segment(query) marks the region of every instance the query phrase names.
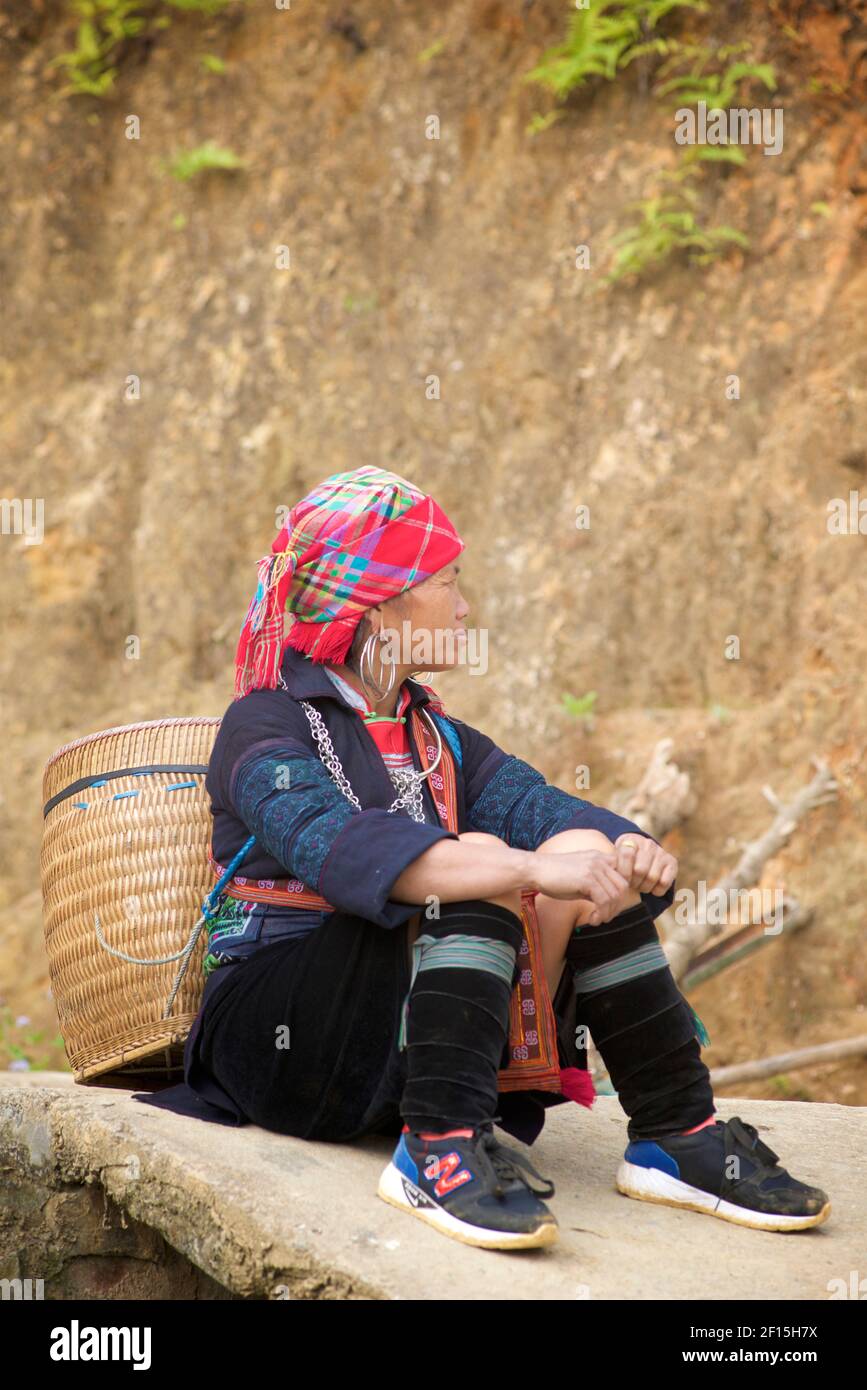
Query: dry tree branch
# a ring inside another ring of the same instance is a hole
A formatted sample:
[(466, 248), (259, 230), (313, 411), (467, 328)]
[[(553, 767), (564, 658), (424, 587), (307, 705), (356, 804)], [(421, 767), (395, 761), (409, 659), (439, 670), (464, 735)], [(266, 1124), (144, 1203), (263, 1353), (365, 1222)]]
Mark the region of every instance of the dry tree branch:
[[(757, 885), (766, 862), (788, 843), (790, 836), (812, 809), (836, 800), (838, 786), (825, 760), (813, 755), (811, 761), (816, 770), (812, 780), (785, 804), (767, 784), (762, 792), (776, 812), (770, 827), (757, 839), (746, 844), (736, 866), (713, 886), (714, 896), (739, 892)], [(695, 804), (687, 773), (683, 773), (668, 759), (674, 742), (665, 738), (656, 744), (649, 766), (635, 790), (612, 797), (612, 809), (634, 821), (641, 828), (658, 840), (691, 811)], [(706, 921), (704, 911), (687, 910), (687, 921), (676, 922), (672, 908), (655, 919), (674, 978), (680, 980), (701, 948), (726, 925)], [(782, 930), (793, 930), (811, 919), (812, 913), (795, 898), (784, 895), (782, 905)], [(590, 1037), (587, 1046), (587, 1064), (596, 1083), (603, 1086), (608, 1077), (601, 1055)]]
[(657, 742), (647, 769), (638, 784), (632, 791), (617, 793), (612, 798), (611, 809), (638, 825), (643, 830), (659, 841), (670, 830), (691, 814), (696, 805), (696, 799), (690, 788), (689, 774), (682, 771), (668, 759), (674, 744), (672, 738), (665, 738)]
[(857, 1037), (825, 1043), (772, 1056), (762, 1059), (715, 1068), (710, 1071), (711, 1082), (715, 1088), (782, 1074), (789, 1071), (863, 1055), (867, 1052), (867, 1034)]
[[(776, 811), (773, 822), (761, 836), (745, 845), (738, 863), (715, 884), (712, 891), (717, 898), (752, 887), (758, 883), (764, 864), (786, 844), (799, 823), (816, 807), (835, 800), (838, 786), (826, 762), (815, 756), (810, 760), (817, 771), (810, 783), (797, 792), (789, 803), (784, 804), (767, 785), (762, 791)], [(712, 937), (719, 934), (725, 923), (708, 923), (703, 912), (678, 907), (678, 913), (686, 912), (686, 920), (678, 923), (671, 908), (656, 919), (660, 934), (664, 934), (663, 947), (676, 980), (684, 974), (694, 956)], [(794, 926), (803, 912), (797, 899), (785, 897), (783, 904), (783, 929)]]

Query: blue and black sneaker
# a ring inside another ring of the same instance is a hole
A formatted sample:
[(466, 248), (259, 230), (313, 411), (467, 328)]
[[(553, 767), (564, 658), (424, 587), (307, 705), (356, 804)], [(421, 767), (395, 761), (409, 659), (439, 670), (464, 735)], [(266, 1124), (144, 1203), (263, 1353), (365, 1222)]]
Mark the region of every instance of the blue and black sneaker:
[(726, 1121), (719, 1120), (692, 1133), (629, 1142), (616, 1176), (616, 1187), (621, 1193), (638, 1199), (703, 1212), (734, 1223), (766, 1231), (797, 1231), (823, 1224), (832, 1208), (826, 1192), (793, 1179), (777, 1162), (779, 1156), (759, 1138), (755, 1127), (734, 1117)]
[(493, 1249), (521, 1249), (548, 1245), (559, 1239), (558, 1221), (539, 1197), (554, 1195), (554, 1183), (541, 1177), (525, 1157), (500, 1143), (494, 1135), (491, 1122), (483, 1126), (450, 1130), (442, 1134), (416, 1133), (405, 1124), (393, 1156), (380, 1177), (377, 1195), (390, 1204), (412, 1214), (454, 1239), (476, 1246)]

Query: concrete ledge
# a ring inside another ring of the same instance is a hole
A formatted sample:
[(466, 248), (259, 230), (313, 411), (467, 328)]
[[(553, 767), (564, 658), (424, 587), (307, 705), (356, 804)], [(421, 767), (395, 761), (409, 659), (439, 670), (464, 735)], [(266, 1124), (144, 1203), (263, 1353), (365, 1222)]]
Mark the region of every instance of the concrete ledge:
[[(248, 1126), (237, 1130), (155, 1110), (122, 1091), (76, 1085), (66, 1073), (4, 1074), (0, 1074), (0, 1277), (45, 1278), (45, 1298), (117, 1297), (467, 1300), (548, 1299), (829, 1299), (829, 1280), (867, 1276), (864, 1257), (867, 1215), (859, 1178), (867, 1135), (867, 1109), (819, 1104), (728, 1099), (716, 1102), (722, 1118), (736, 1114), (756, 1125), (794, 1176), (825, 1188), (832, 1201), (832, 1215), (819, 1229), (793, 1234), (754, 1232), (705, 1215), (632, 1200), (617, 1192), (613, 1180), (626, 1143), (626, 1118), (615, 1098), (599, 1097), (591, 1110), (570, 1105), (550, 1111), (544, 1132), (529, 1150), (498, 1129), (497, 1136), (525, 1153), (558, 1190), (550, 1204), (561, 1226), (559, 1244), (546, 1250), (509, 1253), (477, 1250), (441, 1236), (376, 1197), (377, 1179), (394, 1146), (387, 1137), (369, 1137), (349, 1146), (303, 1141)], [(70, 1219), (82, 1222), (82, 1194), (101, 1211), (100, 1232), (136, 1236), (128, 1252), (104, 1256), (97, 1292), (70, 1277), (70, 1265), (87, 1257), (88, 1232), (69, 1230)]]

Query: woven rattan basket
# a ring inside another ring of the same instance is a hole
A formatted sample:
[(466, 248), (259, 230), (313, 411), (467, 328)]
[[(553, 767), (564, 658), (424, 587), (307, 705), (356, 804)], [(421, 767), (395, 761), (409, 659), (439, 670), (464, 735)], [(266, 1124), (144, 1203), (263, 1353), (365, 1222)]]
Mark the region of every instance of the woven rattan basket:
[(127, 1075), (136, 1080), (182, 1076), (183, 1045), (199, 1007), (204, 981), (201, 967), (208, 934), (201, 930), (167, 1017), (166, 1012), (182, 960), (156, 965), (133, 964), (112, 954), (98, 942), (96, 917), (107, 945), (137, 959), (168, 957), (186, 947), (213, 882), (207, 859), (212, 822), (203, 780), (220, 719), (203, 717), (165, 719), (109, 729), (62, 746), (47, 763), (43, 778), (44, 828), (41, 853), (44, 928), (52, 990), (69, 1063), (78, 1082)]

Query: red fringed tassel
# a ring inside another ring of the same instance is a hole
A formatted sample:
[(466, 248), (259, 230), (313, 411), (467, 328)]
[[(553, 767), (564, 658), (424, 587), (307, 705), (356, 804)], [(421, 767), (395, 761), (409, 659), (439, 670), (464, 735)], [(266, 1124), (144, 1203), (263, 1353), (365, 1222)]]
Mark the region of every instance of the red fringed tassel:
[(361, 613), (348, 618), (336, 619), (324, 624), (315, 622), (305, 623), (295, 619), (286, 640), (287, 645), (300, 652), (310, 654), (315, 661), (321, 662), (328, 661), (343, 665), (353, 640)]
[(591, 1074), (587, 1070), (571, 1067), (560, 1069), (561, 1092), (570, 1099), (589, 1108), (592, 1107), (596, 1094)]

